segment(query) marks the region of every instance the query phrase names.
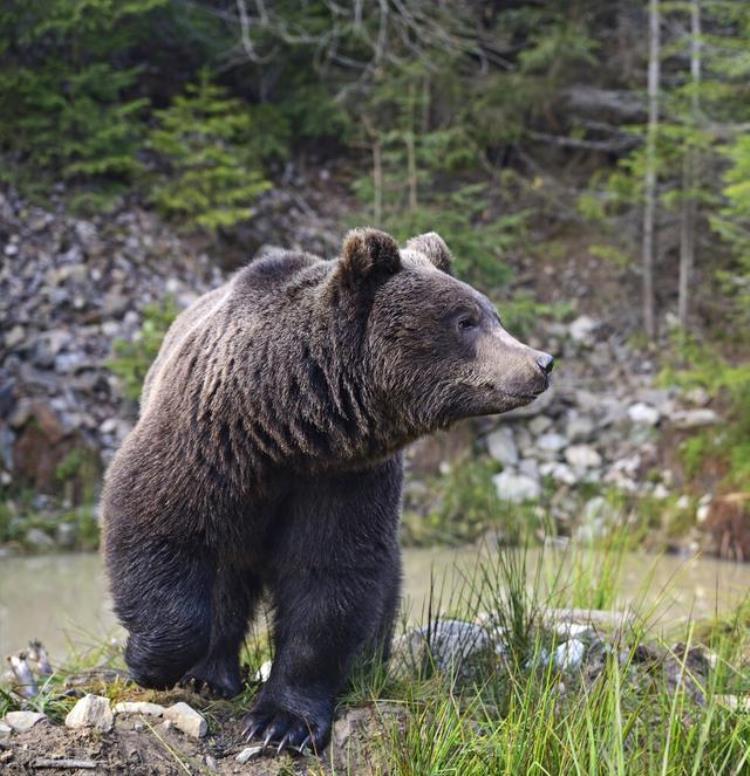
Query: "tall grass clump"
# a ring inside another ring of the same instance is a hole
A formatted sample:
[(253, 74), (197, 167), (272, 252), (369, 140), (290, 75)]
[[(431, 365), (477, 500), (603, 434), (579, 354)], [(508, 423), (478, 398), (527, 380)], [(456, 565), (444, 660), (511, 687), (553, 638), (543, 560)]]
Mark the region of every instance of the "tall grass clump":
[[(376, 706), (398, 704), (401, 715), (382, 714), (376, 773), (415, 776), (419, 774), (566, 774), (595, 775), (750, 774), (750, 714), (741, 712), (732, 697), (750, 692), (750, 606), (746, 605), (732, 617), (710, 624), (683, 623), (667, 643), (641, 612), (609, 629), (597, 625), (576, 636), (587, 644), (582, 663), (565, 667), (556, 661), (557, 649), (572, 637), (548, 618), (562, 603), (593, 609), (611, 609), (615, 604), (624, 544), (615, 538), (600, 549), (572, 550), (568, 558), (552, 557), (557, 572), (542, 573), (545, 562), (524, 549), (502, 549), (482, 562), (447, 600), (430, 600), (422, 631), (436, 630), (439, 619), (450, 617), (484, 625), (492, 642), (484, 651), (478, 671), (467, 671), (465, 666), (440, 672), (438, 659), (430, 677), (378, 683)], [(360, 684), (357, 702), (364, 699)]]

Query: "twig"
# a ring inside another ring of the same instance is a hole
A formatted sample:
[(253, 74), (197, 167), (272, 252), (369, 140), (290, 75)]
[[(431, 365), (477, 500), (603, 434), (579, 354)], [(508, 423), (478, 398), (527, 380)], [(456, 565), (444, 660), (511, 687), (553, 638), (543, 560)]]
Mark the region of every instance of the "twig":
[(32, 767), (36, 769), (75, 769), (94, 770), (100, 765), (99, 761), (66, 758), (62, 759), (38, 758), (32, 763)]

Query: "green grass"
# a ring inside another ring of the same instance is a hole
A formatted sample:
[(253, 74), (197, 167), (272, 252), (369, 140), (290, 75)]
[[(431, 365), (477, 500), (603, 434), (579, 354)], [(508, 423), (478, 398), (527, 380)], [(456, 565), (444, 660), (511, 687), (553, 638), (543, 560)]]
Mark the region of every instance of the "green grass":
[[(609, 774), (663, 776), (750, 773), (750, 714), (730, 710), (721, 696), (750, 694), (750, 599), (729, 615), (708, 623), (686, 623), (663, 635), (650, 620), (650, 611), (638, 611), (630, 624), (590, 641), (589, 656), (580, 668), (559, 669), (549, 657), (564, 639), (546, 618), (552, 606), (615, 607), (625, 541), (617, 535), (607, 544), (594, 549), (570, 548), (541, 563), (523, 549), (495, 551), (446, 596), (437, 577), (421, 618), (425, 626), (447, 616), (483, 623), (492, 637), (491, 648), (483, 650), (473, 671), (432, 668), (425, 672), (386, 671), (380, 666), (357, 666), (339, 710), (358, 708), (370, 710), (373, 721), (345, 769), (335, 768), (334, 773), (369, 773), (396, 776), (515, 774)], [(47, 681), (37, 699), (24, 703), (47, 713), (59, 723), (75, 700), (62, 695), (64, 678), (91, 665), (122, 666), (120, 649), (106, 646), (77, 658)], [(212, 732), (218, 733), (229, 716), (241, 716), (252, 701), (259, 683), (251, 680), (242, 694), (230, 703), (188, 699), (206, 713)], [(126, 697), (171, 702), (169, 695), (143, 691), (119, 679), (106, 684), (95, 678), (87, 689), (118, 700)], [(267, 632), (248, 640), (245, 656), (250, 677), (272, 653)], [(699, 645), (711, 658), (709, 670), (697, 670), (693, 649)], [(0, 691), (0, 715), (21, 703), (6, 690)], [(299, 773), (298, 763), (288, 762), (289, 773)]]
[[(481, 680), (462, 684), (458, 677), (433, 675), (427, 680), (385, 684), (380, 679), (369, 697), (387, 706), (398, 703), (404, 715), (383, 717), (384, 735), (377, 741), (379, 767), (371, 772), (414, 776), (425, 774), (737, 774), (750, 773), (750, 715), (731, 711), (721, 701), (721, 694), (747, 692), (750, 673), (750, 603), (730, 618), (698, 628), (688, 622), (677, 636), (688, 649), (671, 651), (649, 627), (648, 616), (635, 618), (625, 633), (608, 635), (599, 672), (587, 676), (585, 671), (561, 672), (546, 658), (559, 640), (544, 627), (542, 613), (550, 606), (570, 605), (612, 607), (625, 543), (616, 539), (593, 555), (569, 558), (564, 571), (545, 576), (528, 568), (526, 552), (502, 552), (478, 569), (462, 592), (452, 597), (447, 610), (473, 620), (483, 607), (492, 607), (493, 623), (505, 631), (506, 656), (481, 674)], [(702, 639), (714, 656), (714, 667), (706, 677), (694, 672), (687, 657), (700, 629)], [(683, 676), (682, 687), (670, 686), (661, 664), (644, 663), (643, 645), (669, 659), (675, 672)], [(428, 608), (431, 616), (445, 609), (433, 601)], [(356, 700), (367, 696), (359, 686)]]

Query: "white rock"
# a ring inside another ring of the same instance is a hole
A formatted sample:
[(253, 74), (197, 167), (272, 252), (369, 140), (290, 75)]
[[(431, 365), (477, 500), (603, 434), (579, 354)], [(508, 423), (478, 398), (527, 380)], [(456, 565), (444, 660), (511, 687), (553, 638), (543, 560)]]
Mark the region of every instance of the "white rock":
[(113, 713), (126, 715), (133, 714), (139, 714), (158, 717), (163, 716), (165, 708), (158, 704), (147, 702), (133, 702), (125, 701), (115, 704)]
[(596, 428), (594, 421), (589, 416), (583, 415), (575, 414), (568, 417), (565, 429), (565, 434), (569, 441), (572, 443), (589, 441), (594, 433)]
[(497, 429), (488, 435), (486, 439), (487, 446), (490, 456), (504, 466), (513, 466), (517, 464), (519, 459), (518, 449), (516, 445), (512, 428), (508, 426), (504, 426)]
[(555, 649), (554, 656), (554, 665), (561, 670), (568, 670), (576, 668), (580, 666), (584, 658), (586, 647), (584, 643), (578, 639), (573, 638), (561, 644)]
[(521, 460), (518, 466), (519, 473), (535, 480), (538, 480), (540, 476), (540, 469), (539, 462), (532, 458), (526, 458)]
[(570, 485), (575, 484), (578, 479), (571, 467), (564, 463), (556, 462), (548, 462), (540, 465), (540, 472), (542, 476), (551, 477), (555, 482)]
[(8, 725), (0, 721), (0, 740), (6, 739), (10, 737), (12, 732), (12, 728)]
[(547, 455), (556, 456), (567, 444), (565, 437), (560, 434), (553, 432), (552, 432), (541, 435), (536, 442), (536, 447), (543, 453)]
[(684, 395), (685, 399), (687, 402), (696, 406), (702, 407), (708, 404), (712, 400), (710, 395), (703, 387), (696, 387), (687, 391)]
[(408, 667), (417, 669), (428, 663), (442, 671), (460, 671), (467, 666), (470, 661), (485, 650), (493, 646), (491, 636), (486, 628), (475, 623), (451, 619), (441, 619), (427, 626), (409, 631), (394, 642), (395, 663)]
[(258, 745), (244, 748), (235, 758), (238, 763), (245, 764), (252, 758), (262, 753), (264, 749), (263, 745)]
[(27, 544), (39, 549), (45, 549), (54, 547), (55, 543), (54, 539), (41, 529), (33, 527), (28, 530), (24, 536), (24, 540)]
[(670, 421), (677, 429), (686, 430), (693, 429), (715, 425), (720, 422), (720, 416), (712, 409), (703, 408), (698, 409), (679, 411), (673, 412), (670, 417)]
[(670, 492), (666, 486), (662, 482), (658, 482), (655, 486), (652, 492), (652, 497), (658, 500), (663, 500), (669, 497)]
[(106, 321), (101, 324), (101, 330), (103, 334), (107, 337), (112, 338), (116, 337), (120, 332), (120, 325), (115, 321)]
[(591, 625), (583, 623), (562, 621), (554, 623), (553, 629), (558, 636), (567, 639), (576, 638), (585, 635), (591, 635), (593, 632)]
[(187, 704), (183, 702), (178, 702), (164, 710), (164, 716), (166, 720), (171, 722), (184, 733), (196, 737), (202, 737), (206, 735), (207, 731), (207, 724), (202, 715)]
[(526, 427), (520, 424), (515, 430), (515, 440), (521, 457), (527, 457), (533, 453), (533, 439), (530, 433)]
[(568, 329), (570, 337), (577, 342), (588, 344), (593, 343), (595, 332), (602, 324), (589, 316), (583, 315), (577, 318), (569, 325)]
[(575, 468), (581, 470), (595, 468), (601, 466), (602, 462), (601, 456), (592, 446), (583, 444), (569, 445), (565, 451), (565, 458), (568, 463)]
[(65, 722), (66, 727), (74, 729), (91, 727), (106, 732), (112, 729), (114, 722), (114, 718), (108, 698), (91, 694), (87, 694), (79, 700), (66, 717)]
[(47, 719), (46, 714), (29, 711), (13, 711), (6, 714), (3, 721), (8, 726), (17, 732), (24, 732), (31, 729), (35, 725), (41, 721)]
[(628, 416), (633, 424), (648, 426), (654, 426), (659, 422), (660, 414), (656, 408), (643, 402), (638, 402), (628, 407)]
[(508, 501), (516, 503), (520, 503), (527, 500), (533, 500), (539, 498), (541, 494), (541, 486), (538, 480), (526, 475), (515, 473), (509, 469), (496, 475), (492, 478), (499, 499), (503, 501)]
[(750, 696), (744, 696), (730, 695), (719, 695), (715, 696), (717, 702), (721, 705), (733, 711), (746, 712), (750, 712)]
[(713, 498), (712, 494), (704, 494), (699, 500), (697, 509), (696, 510), (696, 521), (700, 524), (705, 523), (710, 514)]
[(258, 669), (255, 674), (255, 680), (263, 683), (267, 682), (270, 677), (272, 665), (272, 660), (267, 660)]
[(19, 325), (15, 325), (5, 336), (5, 344), (8, 349), (12, 349), (22, 343), (25, 338), (25, 331), (23, 327)]
[(543, 434), (548, 429), (552, 426), (553, 422), (552, 419), (545, 415), (539, 415), (532, 419), (528, 424), (528, 428), (531, 433), (535, 435)]

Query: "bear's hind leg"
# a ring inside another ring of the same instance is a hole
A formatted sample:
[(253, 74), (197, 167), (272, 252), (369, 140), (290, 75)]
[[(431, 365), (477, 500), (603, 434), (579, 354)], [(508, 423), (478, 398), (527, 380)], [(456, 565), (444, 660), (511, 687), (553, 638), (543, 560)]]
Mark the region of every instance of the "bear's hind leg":
[(252, 613), (261, 591), (260, 581), (244, 569), (222, 568), (217, 574), (213, 589), (211, 634), (208, 652), (200, 661), (190, 668), (182, 678), (183, 683), (192, 684), (196, 690), (206, 688), (213, 694), (227, 699), (238, 695), (242, 688), (239, 660), (239, 653)]
[(156, 689), (166, 689), (174, 686), (187, 669), (205, 655), (210, 644), (213, 571), (208, 552), (201, 548), (161, 538), (132, 545), (126, 538), (109, 535), (106, 550), (115, 610), (129, 634), (124, 656), (131, 676), (141, 686)]

